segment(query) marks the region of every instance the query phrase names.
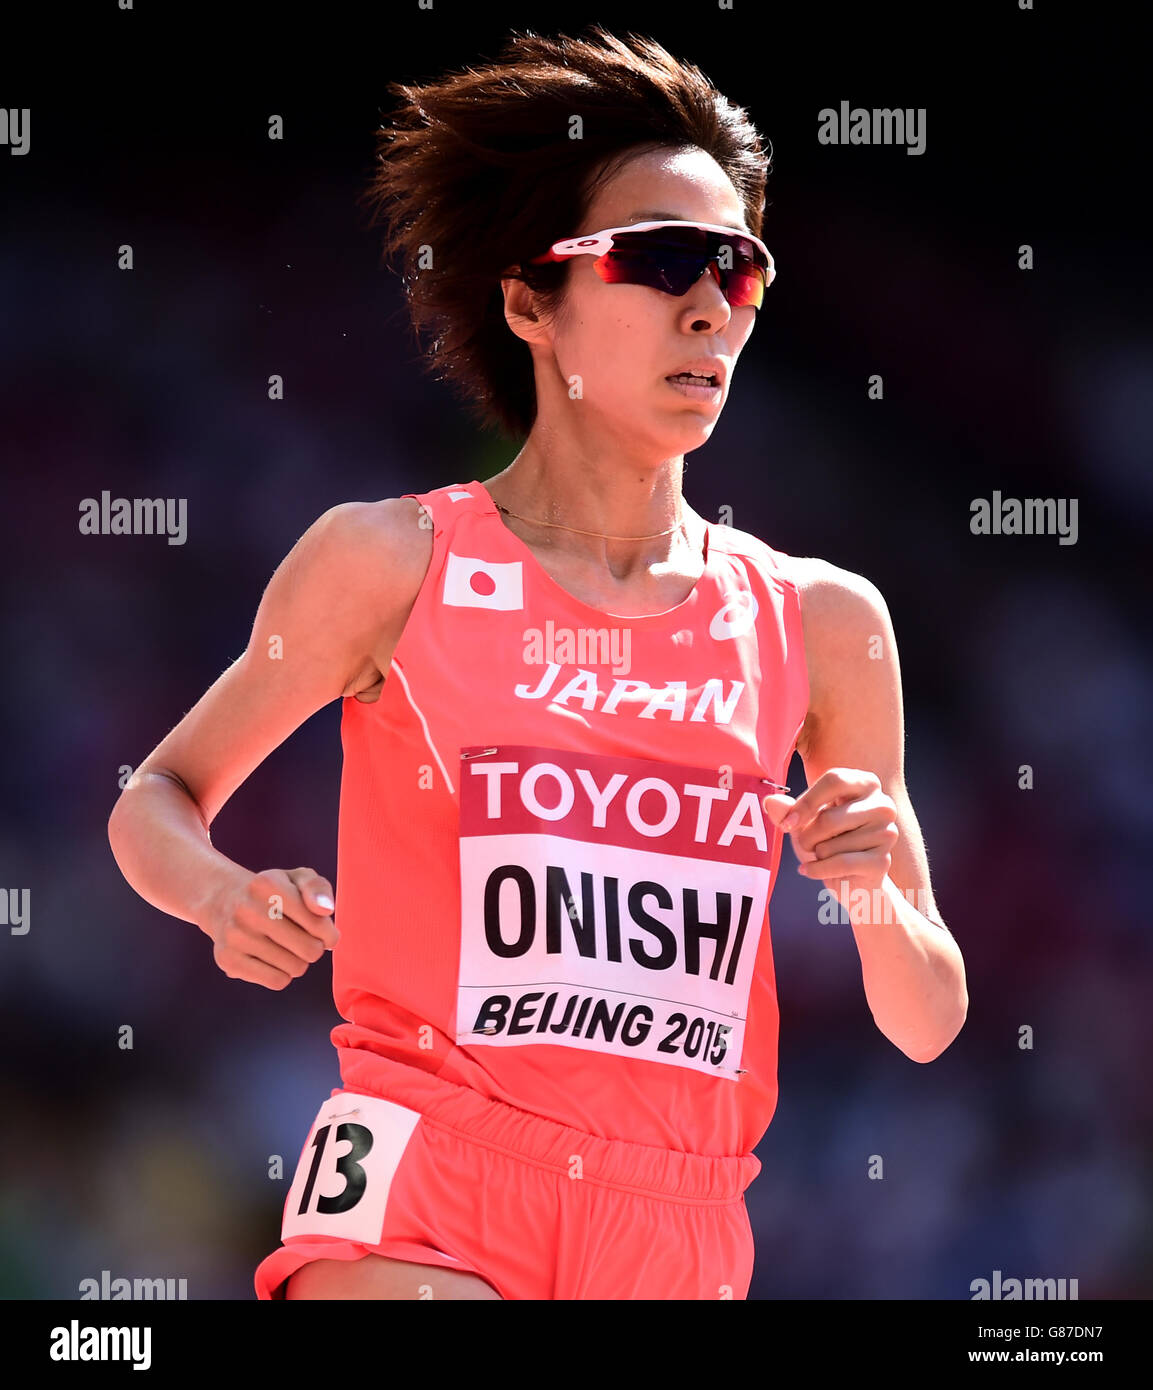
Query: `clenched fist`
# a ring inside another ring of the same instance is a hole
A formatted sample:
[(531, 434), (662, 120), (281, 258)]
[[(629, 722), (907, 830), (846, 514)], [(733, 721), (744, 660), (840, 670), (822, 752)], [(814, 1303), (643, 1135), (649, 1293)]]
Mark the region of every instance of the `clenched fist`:
[(332, 917), (335, 898), (331, 884), (309, 867), (291, 870), (269, 869), (255, 874), (244, 871), (213, 895), (198, 924), (214, 942), (214, 959), (221, 970), (230, 978), (248, 981), (276, 990), (283, 989), (336, 944), (340, 937)]

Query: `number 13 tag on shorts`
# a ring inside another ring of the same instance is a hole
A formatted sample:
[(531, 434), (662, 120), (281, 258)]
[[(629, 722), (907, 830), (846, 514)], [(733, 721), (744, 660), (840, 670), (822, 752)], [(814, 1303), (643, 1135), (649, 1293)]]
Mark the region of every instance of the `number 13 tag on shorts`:
[(309, 1132), (284, 1208), (281, 1238), (324, 1235), (378, 1245), (392, 1181), (421, 1114), (383, 1098), (341, 1091), (324, 1102)]

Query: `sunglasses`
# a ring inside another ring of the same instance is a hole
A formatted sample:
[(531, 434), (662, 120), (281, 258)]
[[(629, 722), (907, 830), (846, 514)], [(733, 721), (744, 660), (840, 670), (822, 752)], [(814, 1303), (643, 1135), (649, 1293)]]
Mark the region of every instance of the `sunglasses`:
[(676, 296), (684, 295), (709, 269), (731, 307), (761, 306), (765, 291), (776, 275), (773, 259), (762, 241), (752, 235), (709, 224), (675, 221), (638, 223), (555, 242), (547, 252), (532, 259), (529, 264), (542, 264), (584, 254), (594, 255), (593, 268), (604, 283), (643, 285)]

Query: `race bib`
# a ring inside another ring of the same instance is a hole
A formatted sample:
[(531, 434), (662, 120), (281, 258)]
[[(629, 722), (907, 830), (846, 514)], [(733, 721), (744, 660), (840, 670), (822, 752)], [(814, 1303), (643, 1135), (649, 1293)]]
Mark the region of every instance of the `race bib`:
[(281, 1237), (322, 1235), (341, 1237), (372, 1245), (380, 1243), (391, 1182), (421, 1114), (379, 1097), (343, 1092), (332, 1096), (323, 1104), (311, 1128), (284, 1206)]
[(762, 807), (765, 783), (757, 776), (609, 755), (591, 755), (529, 745), (478, 746), (460, 749), (460, 810), (461, 941), (456, 1040), (461, 1045), (515, 1046), (546, 1043), (640, 1058), (736, 1080), (741, 1064), (748, 999), (770, 892), (772, 829)]

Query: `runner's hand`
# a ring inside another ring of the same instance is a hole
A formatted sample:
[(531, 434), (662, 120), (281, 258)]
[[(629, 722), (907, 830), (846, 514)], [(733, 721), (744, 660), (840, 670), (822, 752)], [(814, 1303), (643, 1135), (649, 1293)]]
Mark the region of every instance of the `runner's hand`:
[(885, 792), (877, 775), (867, 770), (836, 768), (826, 771), (798, 798), (774, 793), (763, 798), (763, 805), (774, 825), (790, 833), (802, 876), (829, 884), (839, 899), (840, 884), (870, 890), (880, 889), (890, 874), (893, 850), (900, 837), (895, 803)]
[(229, 978), (244, 980), (280, 991), (335, 945), (340, 938), (332, 917), (335, 896), (331, 884), (310, 867), (291, 870), (270, 869), (254, 874), (242, 873), (215, 896), (198, 925), (213, 939), (215, 962)]

